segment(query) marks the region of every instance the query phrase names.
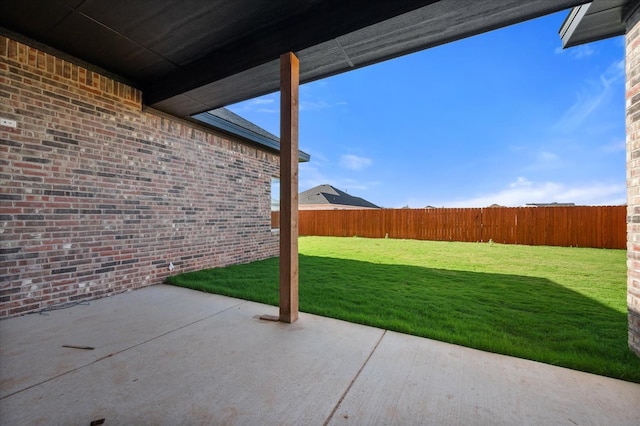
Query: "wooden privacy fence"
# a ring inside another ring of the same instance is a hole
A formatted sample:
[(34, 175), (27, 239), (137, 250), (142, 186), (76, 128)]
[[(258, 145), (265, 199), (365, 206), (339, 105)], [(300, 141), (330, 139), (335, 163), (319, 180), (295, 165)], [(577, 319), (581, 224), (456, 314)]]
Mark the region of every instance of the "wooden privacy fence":
[(567, 246), (621, 249), (626, 249), (626, 206), (577, 206), (571, 207), (466, 208), (404, 209), (341, 210), (304, 210), (299, 212), (299, 235), (304, 236), (327, 236), (385, 238), (473, 242), (487, 242), (491, 240), (497, 243), (532, 245)]

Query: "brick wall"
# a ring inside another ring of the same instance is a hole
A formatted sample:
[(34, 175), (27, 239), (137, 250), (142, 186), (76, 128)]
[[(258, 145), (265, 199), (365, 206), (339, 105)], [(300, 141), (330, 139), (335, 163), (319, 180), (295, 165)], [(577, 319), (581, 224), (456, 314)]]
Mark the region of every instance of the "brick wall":
[(626, 92), (627, 176), (628, 198), (628, 224), (627, 228), (628, 248), (628, 276), (627, 293), (629, 324), (629, 347), (640, 356), (640, 8), (627, 20), (626, 45)]
[(0, 127), (0, 238), (0, 317), (36, 311), (50, 305), (99, 297), (161, 282), (169, 273), (169, 261), (177, 267), (173, 273), (251, 261), (277, 255), (278, 237), (270, 231), (270, 179), (278, 174), (278, 156), (182, 120), (155, 112), (142, 110), (140, 91), (121, 83), (4, 37), (0, 37), (0, 117), (16, 120), (18, 128)]

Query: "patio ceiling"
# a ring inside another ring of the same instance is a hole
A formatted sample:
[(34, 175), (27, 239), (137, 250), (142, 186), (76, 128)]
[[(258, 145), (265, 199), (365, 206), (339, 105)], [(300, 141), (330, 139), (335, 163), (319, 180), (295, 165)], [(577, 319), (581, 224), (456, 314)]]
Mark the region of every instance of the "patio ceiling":
[(537, 17), (583, 4), (584, 0), (403, 0), (373, 2), (365, 0), (187, 0), (183, 1), (165, 0), (3, 0), (0, 4), (0, 32), (26, 43), (49, 46), (73, 61), (91, 65), (114, 75), (143, 90), (145, 104), (177, 116), (189, 116), (275, 91), (279, 88), (279, 55), (291, 50), (300, 58), (300, 80), (304, 83)]

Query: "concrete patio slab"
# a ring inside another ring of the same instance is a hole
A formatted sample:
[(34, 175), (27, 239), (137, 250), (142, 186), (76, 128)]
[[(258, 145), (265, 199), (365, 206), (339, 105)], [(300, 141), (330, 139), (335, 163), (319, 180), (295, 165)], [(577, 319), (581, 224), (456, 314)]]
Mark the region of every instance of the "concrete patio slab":
[[(200, 293), (172, 286), (164, 286), (144, 291), (132, 291), (115, 296), (77, 305), (71, 309), (57, 310), (0, 321), (0, 398), (17, 391), (89, 364), (104, 357), (136, 346), (164, 334), (217, 314), (244, 301), (227, 298), (208, 298), (205, 302)], [(96, 348), (90, 351), (66, 348), (61, 345), (89, 346)]]
[[(462, 347), (302, 313), (298, 322), (289, 325), (257, 319), (262, 314), (278, 315), (275, 307), (173, 287), (158, 285), (42, 315), (36, 314), (0, 321), (0, 425), (47, 424), (86, 425), (95, 420), (105, 419), (105, 425), (132, 424), (174, 425), (179, 424), (301, 425), (306, 424), (640, 424), (640, 385)], [(95, 347), (91, 350), (61, 348), (65, 344)]]
[(372, 424), (398, 425), (417, 424), (425, 425), (462, 424), (491, 425), (640, 425), (640, 385), (521, 359), (504, 356), (394, 332), (386, 332), (385, 336), (333, 417), (332, 425), (353, 424), (363, 425)]
[[(166, 286), (156, 286), (94, 302), (91, 306), (78, 306), (62, 311), (53, 311), (48, 318), (34, 315), (2, 321), (2, 382), (12, 384), (13, 394), (0, 400), (0, 421), (3, 425), (46, 424), (86, 425), (97, 419), (105, 418), (108, 424), (267, 424), (272, 421), (281, 424), (322, 424), (328, 416), (383, 334), (382, 330), (306, 315), (294, 325), (261, 321), (256, 317), (262, 314), (277, 314), (277, 308), (234, 299)], [(10, 343), (22, 339), (23, 347), (44, 337), (37, 322), (42, 323), (50, 337), (38, 343), (40, 351), (12, 350)], [(81, 345), (95, 345), (98, 352), (59, 347), (69, 341)], [(30, 384), (21, 392), (15, 376)], [(185, 320), (178, 320), (179, 312), (184, 312)], [(130, 309), (121, 309), (120, 302), (128, 305)], [(41, 380), (48, 373), (51, 379)], [(109, 304), (115, 311), (110, 315)]]

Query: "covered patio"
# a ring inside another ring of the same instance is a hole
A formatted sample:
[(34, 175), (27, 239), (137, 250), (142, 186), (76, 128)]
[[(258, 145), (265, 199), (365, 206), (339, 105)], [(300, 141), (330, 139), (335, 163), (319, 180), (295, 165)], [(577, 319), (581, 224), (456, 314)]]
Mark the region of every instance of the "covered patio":
[[(0, 320), (0, 424), (44, 424), (640, 424), (640, 385), (306, 314), (298, 314), (297, 232), (298, 84), (314, 80), (587, 3), (583, 0), (418, 1), (368, 2), (359, 0), (275, 1), (127, 1), (103, 2), (91, 0), (39, 1), (6, 0), (0, 6), (0, 69), (7, 92), (1, 131), (15, 170), (4, 177), (14, 185), (3, 195), (11, 222), (29, 223), (29, 228), (16, 225), (3, 241), (3, 316), (28, 315)], [(637, 77), (640, 31), (638, 1), (593, 1), (594, 8), (575, 9), (567, 22), (565, 46), (623, 33), (627, 34), (628, 125), (627, 138), (629, 347), (640, 354), (640, 169), (637, 121), (640, 86)], [(184, 271), (239, 262), (272, 252), (266, 193), (245, 180), (258, 176), (262, 185), (275, 173), (281, 174), (280, 304), (278, 308), (162, 285), (176, 264)], [(282, 94), (279, 156), (235, 140), (226, 140), (201, 117), (206, 111), (279, 90)], [(258, 164), (245, 175), (211, 175), (220, 188), (198, 188), (202, 206), (193, 207), (190, 190), (203, 180), (190, 174), (216, 168), (208, 155), (220, 154), (219, 168), (241, 169), (245, 161)], [(232, 233), (241, 221), (250, 231), (233, 233), (246, 243), (242, 248), (231, 238), (201, 241), (196, 251), (190, 241), (219, 233), (202, 231), (206, 225)], [(258, 200), (243, 208), (244, 195), (229, 203), (229, 181)], [(232, 208), (255, 209), (254, 218), (237, 214), (220, 226), (218, 218)], [(65, 233), (65, 226), (77, 226), (74, 237), (44, 240), (43, 233)], [(115, 182), (124, 166), (132, 169), (132, 183)], [(87, 146), (99, 169), (81, 167)], [(159, 182), (157, 193), (142, 194), (139, 188)], [(65, 309), (33, 313), (54, 302)], [(164, 213), (162, 233), (158, 232), (157, 212)], [(83, 228), (88, 216), (96, 223), (91, 230)], [(166, 176), (185, 178), (180, 186)], [(61, 188), (44, 188), (54, 179)], [(97, 192), (108, 201), (91, 200)], [(65, 121), (52, 126), (51, 116)], [(38, 210), (23, 204), (35, 200)], [(24, 178), (34, 168), (41, 174)], [(253, 229), (260, 218), (264, 229)], [(66, 205), (53, 204), (59, 196)]]
[[(588, 3), (584, 0), (548, 0), (473, 2), (454, 0), (409, 0), (372, 3), (359, 0), (322, 0), (303, 2), (273, 1), (214, 2), (193, 0), (182, 5), (169, 0), (102, 3), (94, 0), (26, 3), (20, 0), (5, 1), (0, 8), (0, 34), (9, 40), (41, 51), (26, 54), (26, 65), (47, 66), (38, 64), (39, 54), (48, 54), (64, 61), (84, 67), (90, 78), (83, 82), (90, 86), (94, 84), (92, 72), (114, 79), (114, 83), (97, 83), (107, 87), (121, 82), (129, 86), (121, 91), (134, 94), (134, 105), (155, 115), (155, 111), (208, 127), (207, 111), (280, 90), (280, 143), (279, 150), (280, 196), (280, 302), (279, 321), (295, 323), (298, 313), (298, 158), (299, 84), (323, 78)], [(11, 312), (15, 312), (24, 291), (14, 284)], [(615, 4), (618, 15), (634, 12), (625, 0)], [(598, 32), (597, 37), (610, 36), (611, 19), (608, 13), (604, 31)], [(144, 285), (161, 283), (162, 274), (155, 271), (153, 281)], [(32, 302), (20, 313), (40, 307), (40, 301)], [(73, 72), (62, 69), (61, 76), (75, 79)], [(76, 273), (78, 269), (64, 267), (54, 271)], [(49, 159), (26, 157), (33, 162), (48, 163)], [(609, 4), (596, 0), (594, 10)], [(572, 28), (578, 26), (582, 14), (571, 22)], [(614, 34), (620, 33), (620, 26), (614, 18)], [(153, 259), (152, 265), (162, 265), (166, 260)], [(121, 122), (120, 128), (135, 128)], [(183, 258), (191, 261), (192, 254), (188, 253)], [(23, 84), (18, 71), (17, 85)], [(143, 148), (137, 152), (152, 153)]]
[(637, 425), (640, 421), (640, 385), (526, 360), (498, 355), (435, 341), (302, 313), (295, 325), (261, 320), (260, 315), (278, 313), (275, 307), (163, 285), (158, 285), (50, 312), (9, 319), (0, 322), (3, 349), (0, 355), (0, 419), (3, 425), (46, 424), (84, 425), (95, 424), (213, 425), (390, 424), (484, 424), (488, 425), (593, 424)]

